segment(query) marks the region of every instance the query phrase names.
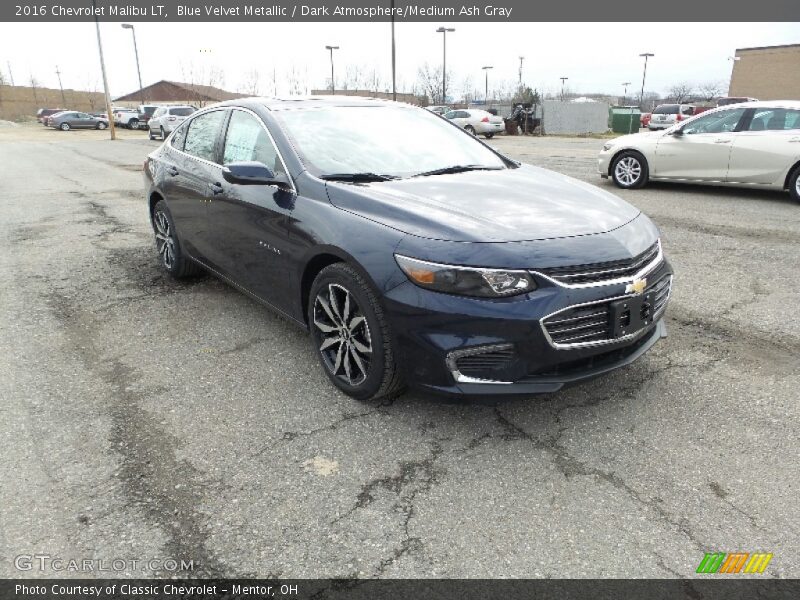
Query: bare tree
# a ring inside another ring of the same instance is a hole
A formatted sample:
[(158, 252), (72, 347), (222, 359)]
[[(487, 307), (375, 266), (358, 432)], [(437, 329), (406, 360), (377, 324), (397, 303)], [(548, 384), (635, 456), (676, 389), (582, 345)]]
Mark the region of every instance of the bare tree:
[(700, 84), (698, 87), (698, 91), (701, 98), (705, 101), (710, 102), (722, 95), (723, 85), (721, 81), (708, 81)]
[(7, 81), (5, 75), (1, 70), (0, 73), (0, 85), (7, 85), (8, 82)]
[(293, 64), (290, 71), (288, 71), (286, 77), (289, 89), (289, 95), (295, 96), (298, 95), (303, 95), (306, 87), (303, 73), (300, 72), (294, 64)]
[(259, 85), (260, 75), (258, 70), (254, 68), (246, 72), (243, 80), (238, 89), (239, 92), (252, 96), (259, 96)]
[(670, 98), (676, 103), (682, 103), (690, 98), (693, 92), (693, 86), (688, 83), (684, 82), (673, 85), (669, 88)]
[(37, 88), (41, 86), (40, 85), (39, 81), (30, 73), (29, 85), (32, 89), (33, 97), (35, 103), (39, 103), (38, 102)]
[[(442, 70), (437, 67), (432, 67), (426, 62), (418, 69), (417, 86), (421, 94), (427, 97), (432, 104), (443, 104), (445, 100), (443, 97), (442, 82)], [(454, 78), (451, 71), (447, 71), (447, 81), (452, 82)]]

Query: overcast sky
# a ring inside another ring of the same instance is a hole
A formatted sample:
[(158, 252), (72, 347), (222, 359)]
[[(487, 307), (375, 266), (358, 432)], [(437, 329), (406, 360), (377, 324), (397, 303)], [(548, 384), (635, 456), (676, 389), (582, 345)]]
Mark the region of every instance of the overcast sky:
[[(492, 65), (490, 88), (498, 81), (517, 82), (520, 56), (524, 56), (523, 81), (545, 92), (557, 92), (561, 76), (569, 77), (568, 86), (572, 92), (622, 94), (622, 82), (630, 81), (629, 94), (638, 93), (642, 76), (642, 51), (655, 53), (648, 66), (647, 90), (665, 92), (677, 82), (729, 81), (735, 48), (800, 43), (800, 23), (646, 23), (640, 24), (596, 23), (441, 23), (397, 23), (396, 28), (398, 91), (412, 90), (419, 66), (426, 62), (440, 69), (442, 57), (442, 36), (434, 31), (440, 25), (454, 26), (457, 31), (447, 36), (448, 69), (455, 75), (448, 89), (460, 94), (465, 77), (472, 77), (475, 89), (484, 90), (483, 65)], [(389, 86), (391, 73), (390, 25), (386, 23), (265, 23), (261, 24), (177, 23), (141, 23), (135, 25), (144, 85), (163, 79), (186, 80), (191, 66), (198, 72), (216, 67), (224, 69), (224, 88), (234, 91), (241, 89), (253, 69), (260, 73), (259, 93), (273, 94), (273, 70), (277, 73), (278, 95), (289, 94), (287, 72), (294, 68), (304, 88), (324, 87), (331, 69), (325, 44), (341, 46), (335, 55), (338, 82), (348, 66), (379, 71)], [(57, 87), (56, 66), (61, 70), (64, 88), (102, 90), (94, 23), (30, 23), (18, 24), (0, 23), (0, 69), (8, 78), (10, 66), (16, 84), (27, 83), (32, 75), (46, 87)], [(116, 23), (105, 23), (101, 29), (112, 97), (138, 89), (131, 33)]]

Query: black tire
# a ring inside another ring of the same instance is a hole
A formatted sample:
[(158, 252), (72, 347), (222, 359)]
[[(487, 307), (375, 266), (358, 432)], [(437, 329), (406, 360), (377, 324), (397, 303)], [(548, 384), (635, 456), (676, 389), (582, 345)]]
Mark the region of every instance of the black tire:
[(178, 279), (195, 276), (202, 272), (202, 268), (196, 263), (184, 255), (177, 237), (174, 223), (165, 202), (161, 199), (154, 207), (152, 223), (156, 240), (156, 247), (158, 251), (162, 266), (170, 275)]
[(788, 188), (790, 196), (795, 202), (800, 202), (800, 165), (798, 165), (790, 175), (788, 179)]
[(476, 133), (475, 129), (470, 125), (466, 125), (464, 128), (464, 130), (474, 136)]
[(649, 176), (649, 168), (646, 160), (643, 155), (635, 151), (623, 151), (614, 158), (611, 165), (610, 174), (612, 179), (617, 186), (623, 189), (635, 189), (643, 187), (647, 183)]
[(96, 127), (96, 129), (101, 130), (102, 130), (106, 129), (107, 125), (103, 122), (99, 122)]
[(59, 129), (63, 131), (69, 131), (71, 128), (69, 124), (70, 123), (63, 122), (65, 123), (60, 124)]
[(156, 138), (154, 135), (152, 130), (148, 128), (148, 134), (149, 140), (155, 140)]
[(485, 133), (484, 135), (485, 139), (491, 139), (494, 135), (494, 133)]
[[(405, 386), (395, 359), (391, 333), (380, 302), (364, 278), (352, 267), (344, 263), (335, 263), (323, 269), (316, 277), (311, 287), (308, 304), (308, 320), (315, 351), (324, 371), (334, 385), (349, 396), (362, 401), (394, 398), (402, 392)], [(369, 353), (363, 350), (368, 347)]]
[(137, 129), (138, 129), (139, 124), (139, 120), (137, 119), (131, 119), (128, 123), (128, 128), (132, 130)]
[(160, 128), (160, 135), (162, 140), (165, 140), (166, 138), (166, 134), (164, 129), (162, 125)]

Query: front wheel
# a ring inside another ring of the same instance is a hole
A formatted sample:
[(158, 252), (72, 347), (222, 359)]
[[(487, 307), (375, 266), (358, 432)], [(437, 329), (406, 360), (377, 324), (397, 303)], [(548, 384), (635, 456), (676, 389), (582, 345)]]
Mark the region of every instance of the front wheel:
[(468, 125), (464, 128), (466, 132), (467, 132), (474, 136), (476, 133), (475, 128), (470, 125)]
[(494, 133), (485, 133), (484, 135), (485, 139), (491, 139), (494, 135)]
[(102, 130), (106, 129), (107, 125), (103, 122), (99, 122), (96, 127), (98, 130)]
[(317, 276), (312, 285), (309, 297), (308, 320), (316, 353), (328, 377), (335, 386), (345, 393), (358, 400), (371, 400), (393, 398), (402, 392), (404, 385), (397, 365), (388, 323), (378, 300), (367, 283), (355, 269), (344, 263), (336, 263), (325, 268)]
[(649, 178), (649, 171), (646, 159), (640, 153), (633, 151), (626, 151), (621, 153), (614, 159), (611, 169), (611, 175), (612, 179), (617, 186), (624, 189), (633, 189), (643, 187)]
[(160, 135), (162, 140), (165, 140), (166, 138), (166, 134), (164, 128), (162, 127), (164, 126), (160, 127)]
[(789, 189), (790, 195), (795, 202), (800, 202), (800, 166), (798, 166), (793, 172), (789, 179), (789, 183), (788, 187)]

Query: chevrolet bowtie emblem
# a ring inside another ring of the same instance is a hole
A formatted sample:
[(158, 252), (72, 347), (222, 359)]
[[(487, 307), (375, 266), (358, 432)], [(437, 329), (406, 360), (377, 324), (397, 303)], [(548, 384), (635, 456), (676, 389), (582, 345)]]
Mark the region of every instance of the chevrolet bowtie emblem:
[(627, 285), (626, 288), (625, 293), (629, 293), (640, 294), (645, 290), (647, 283), (647, 278), (642, 278), (640, 279), (636, 279), (632, 282)]

